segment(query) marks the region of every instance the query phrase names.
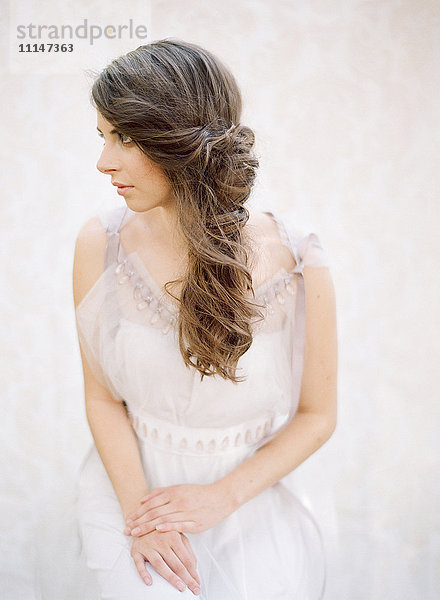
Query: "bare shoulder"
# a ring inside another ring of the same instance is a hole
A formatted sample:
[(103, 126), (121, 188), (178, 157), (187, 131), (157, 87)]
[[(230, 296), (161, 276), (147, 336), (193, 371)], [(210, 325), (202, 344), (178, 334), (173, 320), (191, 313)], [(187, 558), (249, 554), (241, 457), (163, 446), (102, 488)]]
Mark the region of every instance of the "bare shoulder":
[(251, 243), (262, 264), (266, 264), (266, 270), (274, 272), (283, 266), (288, 272), (295, 267), (296, 262), (292, 253), (288, 247), (284, 244), (280, 236), (279, 226), (272, 216), (266, 212), (261, 210), (249, 209), (249, 218), (247, 224)]
[(270, 215), (263, 211), (252, 208), (253, 209), (248, 208), (249, 214), (249, 218), (247, 222), (247, 226), (249, 230), (256, 238), (258, 235), (260, 240), (264, 239), (266, 241), (275, 240), (278, 238), (277, 233), (277, 227)]
[(104, 270), (104, 257), (107, 238), (107, 234), (98, 216), (94, 216), (86, 221), (81, 227), (78, 233), (75, 244), (73, 270), (73, 287), (74, 303), (76, 308), (81, 301), (97, 280)]

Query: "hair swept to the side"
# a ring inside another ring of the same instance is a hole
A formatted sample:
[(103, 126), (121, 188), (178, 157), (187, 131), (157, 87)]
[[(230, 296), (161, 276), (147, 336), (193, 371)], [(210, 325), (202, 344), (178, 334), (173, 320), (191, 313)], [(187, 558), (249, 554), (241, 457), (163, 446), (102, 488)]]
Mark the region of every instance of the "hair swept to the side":
[(253, 130), (240, 123), (242, 104), (240, 91), (231, 72), (218, 58), (198, 45), (173, 38), (166, 38), (141, 46), (114, 60), (97, 75), (91, 90), (91, 100), (96, 109), (120, 132), (129, 136), (149, 158), (161, 167), (172, 188), (176, 203), (177, 218), (188, 247), (187, 269), (182, 278), (166, 284), (164, 289), (177, 281), (182, 282), (179, 304), (178, 326), (180, 351), (187, 366), (196, 368), (203, 377), (217, 374), (236, 383), (243, 381), (236, 374), (238, 360), (252, 345), (252, 323), (263, 318), (259, 305), (252, 301), (249, 294), (255, 295), (252, 286), (249, 250), (242, 228), (250, 217), (245, 205), (254, 183), (259, 162), (252, 150), (255, 140)]

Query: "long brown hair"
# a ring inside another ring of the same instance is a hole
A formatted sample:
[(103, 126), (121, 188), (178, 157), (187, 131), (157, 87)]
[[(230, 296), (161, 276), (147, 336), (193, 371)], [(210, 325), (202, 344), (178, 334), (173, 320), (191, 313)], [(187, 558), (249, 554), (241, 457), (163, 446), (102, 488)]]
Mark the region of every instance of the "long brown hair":
[(186, 365), (194, 367), (204, 376), (217, 374), (236, 383), (244, 380), (236, 376), (237, 361), (252, 345), (252, 321), (264, 318), (257, 305), (247, 295), (253, 293), (249, 250), (242, 228), (250, 217), (245, 205), (254, 183), (259, 162), (252, 150), (255, 140), (253, 130), (240, 123), (242, 104), (241, 95), (233, 75), (218, 58), (198, 45), (173, 38), (165, 38), (140, 47), (114, 60), (96, 77), (91, 90), (91, 103), (118, 131), (130, 137), (147, 157), (160, 166), (169, 181), (175, 197), (178, 222), (188, 245), (188, 260), (186, 272), (182, 278), (166, 284), (165, 289), (171, 295), (167, 286), (178, 281), (182, 282), (178, 317), (179, 347)]

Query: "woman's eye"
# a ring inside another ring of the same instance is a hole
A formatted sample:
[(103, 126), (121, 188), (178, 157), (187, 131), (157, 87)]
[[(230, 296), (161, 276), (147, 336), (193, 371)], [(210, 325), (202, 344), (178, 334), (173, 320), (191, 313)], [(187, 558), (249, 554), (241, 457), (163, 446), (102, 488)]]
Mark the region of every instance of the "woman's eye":
[(121, 141), (124, 145), (132, 142), (132, 139), (128, 136), (126, 134), (120, 133), (118, 134), (121, 140)]
[[(129, 136), (125, 135), (127, 134), (119, 133), (118, 131), (119, 140), (120, 139), (122, 144), (125, 145), (131, 144), (132, 140)], [(104, 139), (104, 135), (100, 132), (98, 132), (98, 136), (102, 139)]]

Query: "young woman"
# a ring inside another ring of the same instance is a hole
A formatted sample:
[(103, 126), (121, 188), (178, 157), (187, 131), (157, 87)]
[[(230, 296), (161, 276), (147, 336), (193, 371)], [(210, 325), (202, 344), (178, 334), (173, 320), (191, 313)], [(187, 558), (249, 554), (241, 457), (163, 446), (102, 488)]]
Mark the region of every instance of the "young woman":
[(75, 247), (73, 286), (84, 379), (87, 418), (95, 441), (83, 464), (78, 487), (78, 519), (90, 578), (89, 598), (165, 600), (196, 595), (206, 600), (317, 600), (323, 593), (325, 568), (319, 532), (311, 516), (281, 480), (321, 446), (335, 429), (337, 385), (337, 339), (335, 297), (326, 254), (316, 234), (303, 232), (268, 213), (246, 208), (258, 167), (252, 129), (240, 123), (241, 95), (232, 74), (217, 58), (197, 45), (167, 38), (141, 47), (113, 61), (95, 78), (91, 94), (104, 147), (97, 165), (123, 197), (124, 204), (89, 220), (80, 230)]

